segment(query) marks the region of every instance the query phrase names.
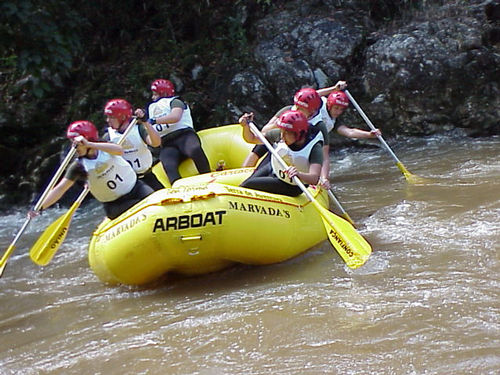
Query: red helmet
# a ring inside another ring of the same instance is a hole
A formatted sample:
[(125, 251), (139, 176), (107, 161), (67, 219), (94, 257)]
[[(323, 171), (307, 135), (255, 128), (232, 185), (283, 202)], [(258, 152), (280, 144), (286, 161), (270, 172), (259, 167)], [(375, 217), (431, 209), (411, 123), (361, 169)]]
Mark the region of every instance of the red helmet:
[(122, 122), (132, 117), (133, 110), (132, 106), (129, 102), (124, 99), (110, 99), (104, 107), (104, 115), (115, 117), (122, 121)]
[(337, 105), (346, 108), (349, 106), (349, 101), (347, 95), (342, 91), (334, 91), (329, 94), (329, 95), (327, 99), (327, 110), (330, 111), (330, 110), (333, 105)]
[(71, 140), (78, 136), (84, 136), (87, 140), (92, 141), (98, 141), (98, 132), (95, 126), (91, 121), (82, 120), (73, 122), (68, 126), (67, 131), (67, 138)]
[(317, 111), (320, 107), (322, 103), (320, 96), (315, 89), (311, 88), (303, 88), (296, 92), (294, 99), (294, 103), (296, 107), (305, 109), (313, 113)]
[(297, 110), (288, 110), (283, 113), (279, 118), (277, 122), (278, 127), (295, 133), (298, 139), (302, 139), (302, 138), (307, 132), (309, 128), (308, 120), (305, 115), (301, 112)]
[(157, 94), (162, 97), (170, 97), (175, 95), (175, 88), (172, 82), (168, 80), (164, 79), (157, 79), (151, 83), (151, 91), (155, 92)]

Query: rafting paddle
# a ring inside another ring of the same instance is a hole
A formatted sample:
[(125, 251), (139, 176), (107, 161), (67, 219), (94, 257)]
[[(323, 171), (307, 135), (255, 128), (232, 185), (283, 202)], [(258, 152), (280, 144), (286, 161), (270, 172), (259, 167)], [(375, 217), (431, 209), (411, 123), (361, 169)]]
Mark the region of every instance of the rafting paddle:
[(329, 188), (328, 193), (329, 198), (334, 202), (334, 203), (341, 212), (343, 217), (350, 223), (354, 226), (356, 225), (349, 215), (344, 209), (332, 191)]
[[(72, 205), (69, 210), (49, 226), (39, 238), (30, 250), (30, 257), (33, 262), (39, 265), (44, 266), (49, 263), (59, 248), (66, 236), (73, 216), (75, 212), (79, 207), (81, 203), (85, 198), (90, 190), (87, 184), (75, 202)], [(137, 122), (137, 118), (134, 118), (129, 125), (118, 141), (117, 144), (121, 145), (132, 129)]]
[[(68, 165), (73, 158), (75, 154), (76, 150), (76, 146), (73, 146), (67, 154), (46, 188), (34, 206), (33, 210), (38, 211), (40, 210), (43, 201), (49, 192), (57, 182)], [(21, 228), (18, 232), (10, 245), (4, 253), (0, 261), (0, 277), (1, 277), (5, 269), (8, 260), (15, 248), (15, 245), (25, 230), (28, 226), (31, 220), (31, 216), (28, 216)]]
[[(385, 141), (381, 135), (377, 135), (377, 137), (384, 147), (389, 153), (396, 162), (396, 165), (402, 173), (408, 182), (416, 184), (425, 183), (427, 179), (414, 175), (407, 170), (406, 168), (394, 153), (389, 146)], [(344, 91), (358, 112), (364, 120), (371, 130), (375, 130), (376, 128), (352, 96), (348, 90), (344, 90)]]
[(30, 258), (37, 264), (43, 266), (47, 265), (55, 254), (57, 250), (64, 240), (66, 236), (74, 213), (78, 208), (88, 193), (88, 187), (85, 187), (82, 191), (77, 199), (66, 213), (62, 215), (48, 227), (35, 243), (30, 250)]
[[(313, 196), (296, 175), (293, 179), (306, 196), (313, 204), (316, 209), (320, 214), (330, 242), (345, 262), (347, 266), (354, 269), (359, 267), (365, 263), (369, 257), (372, 251), (370, 244), (364, 239), (348, 221), (334, 214), (320, 204)], [(251, 122), (248, 123), (251, 130), (260, 140), (266, 146), (269, 151), (284, 168), (288, 167), (284, 161), (256, 126)]]

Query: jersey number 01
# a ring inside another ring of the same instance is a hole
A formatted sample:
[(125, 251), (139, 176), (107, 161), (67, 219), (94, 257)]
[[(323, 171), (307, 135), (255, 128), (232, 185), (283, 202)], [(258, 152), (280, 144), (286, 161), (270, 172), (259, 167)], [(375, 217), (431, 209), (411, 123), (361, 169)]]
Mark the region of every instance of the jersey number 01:
[(114, 181), (115, 180), (121, 182), (123, 182), (123, 179), (117, 173), (114, 179), (114, 180), (109, 180), (108, 180), (106, 184), (107, 184), (108, 188), (112, 190), (116, 189), (117, 185), (118, 184)]

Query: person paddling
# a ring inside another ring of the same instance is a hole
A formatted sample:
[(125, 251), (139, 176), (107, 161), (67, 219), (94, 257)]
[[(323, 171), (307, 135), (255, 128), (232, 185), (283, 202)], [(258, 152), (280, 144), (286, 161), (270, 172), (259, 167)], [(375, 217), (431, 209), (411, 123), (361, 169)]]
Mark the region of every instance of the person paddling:
[[(318, 116), (321, 116), (321, 120), (325, 123), (329, 132), (334, 130), (339, 134), (346, 137), (359, 139), (374, 138), (381, 134), (381, 130), (377, 129), (368, 131), (357, 128), (346, 126), (339, 118), (349, 106), (349, 100), (344, 91), (338, 90), (332, 90), (327, 95), (328, 89), (317, 90), (319, 94), (322, 95), (322, 105)], [(340, 86), (344, 88), (348, 85), (347, 84)]]
[[(124, 151), (124, 159), (132, 166), (139, 178), (147, 184), (154, 190), (158, 190), (164, 187), (152, 171), (153, 161), (153, 156), (148, 146), (157, 147), (161, 146), (161, 138), (158, 132), (147, 122), (142, 122), (141, 124), (135, 125), (122, 144)], [(109, 126), (106, 133), (103, 137), (104, 140), (116, 143), (121, 139), (121, 135), (125, 132), (132, 120), (132, 105), (124, 99), (109, 99), (104, 108), (104, 113)]]
[(152, 99), (154, 100), (148, 105), (146, 114), (142, 109), (138, 109), (134, 112), (138, 118), (147, 118), (147, 121), (157, 130), (161, 137), (161, 146), (159, 158), (171, 184), (181, 177), (178, 169), (181, 162), (188, 158), (192, 159), (199, 173), (206, 173), (210, 172), (210, 167), (209, 162), (201, 146), (201, 142), (197, 134), (194, 129), (190, 108), (182, 99), (175, 95), (175, 89), (173, 84), (169, 80), (161, 79), (157, 79), (151, 83)]
[[(240, 186), (252, 189), (291, 196), (298, 196), (303, 192), (294, 181), (295, 176), (307, 184), (318, 184), (323, 158), (322, 150), (323, 144), (323, 137), (318, 128), (310, 127), (306, 117), (302, 112), (295, 110), (287, 110), (277, 120), (277, 129), (266, 130), (263, 133), (270, 143), (274, 143), (277, 153), (289, 163), (288, 168), (284, 169), (274, 156), (265, 159), (248, 179), (243, 182)], [(246, 113), (238, 120), (243, 129), (243, 137), (247, 142), (256, 144), (263, 143), (250, 131), (249, 122), (253, 121), (253, 113)]]
[[(322, 187), (326, 188), (330, 187), (328, 179), (329, 173), (329, 138), (328, 131), (325, 124), (321, 121), (317, 121), (311, 122), (312, 119), (316, 117), (320, 110), (322, 102), (320, 96), (314, 88), (302, 88), (295, 93), (293, 106), (287, 106), (279, 110), (262, 129), (264, 133), (278, 126), (280, 116), (288, 110), (296, 110), (301, 112), (306, 118), (310, 125), (315, 127), (316, 131), (321, 132), (323, 139), (323, 159), (321, 173), (319, 183)], [(254, 166), (260, 157), (262, 157), (268, 150), (262, 145), (257, 145), (247, 157), (243, 164), (244, 167)]]
[[(335, 85), (327, 88), (316, 90), (321, 97), (322, 102), (319, 110), (314, 117), (309, 120), (312, 124), (318, 124), (321, 120), (329, 134), (333, 129), (339, 134), (346, 137), (358, 139), (375, 138), (382, 132), (378, 129), (367, 131), (357, 128), (347, 126), (341, 122), (339, 118), (349, 105), (349, 101), (346, 95), (343, 91), (347, 86), (346, 81), (338, 81)], [(257, 161), (268, 151), (262, 146), (258, 144), (247, 157), (242, 166), (249, 167), (256, 165)], [(324, 157), (328, 163), (324, 163), (322, 173), (322, 187), (330, 190), (329, 175), (329, 159), (326, 158), (330, 151), (329, 142), (325, 140), (324, 151)], [(283, 108), (274, 115), (266, 125), (272, 126), (283, 111), (292, 108), (289, 106)]]
[(61, 181), (51, 189), (41, 204), (40, 211), (30, 211), (28, 215), (32, 217), (38, 215), (41, 210), (49, 207), (56, 203), (74, 184), (78, 180), (85, 180), (93, 196), (102, 203), (107, 217), (113, 219), (152, 193), (153, 189), (138, 179), (134, 170), (122, 156), (124, 152), (122, 146), (109, 142), (98, 141), (98, 131), (91, 121), (82, 120), (73, 122), (68, 126), (66, 134), (76, 147), (78, 158), (69, 167)]

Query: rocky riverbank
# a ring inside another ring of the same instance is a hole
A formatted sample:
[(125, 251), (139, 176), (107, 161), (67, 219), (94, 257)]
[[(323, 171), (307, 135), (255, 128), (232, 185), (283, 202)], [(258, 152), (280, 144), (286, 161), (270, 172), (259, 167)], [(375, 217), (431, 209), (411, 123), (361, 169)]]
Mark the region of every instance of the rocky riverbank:
[[(289, 103), (295, 89), (306, 84), (315, 87), (325, 87), (340, 79), (348, 80), (352, 94), (358, 96), (375, 123), (379, 124), (387, 134), (401, 133), (413, 135), (422, 135), (445, 131), (458, 127), (463, 128), (472, 136), (499, 134), (500, 97), (499, 92), (500, 1), (464, 1), (446, 2), (442, 5), (424, 1), (420, 8), (389, 23), (383, 23), (371, 17), (369, 2), (346, 1), (309, 1), (294, 4), (268, 15), (251, 26), (251, 32), (254, 37), (254, 65), (236, 74), (231, 81), (231, 100), (235, 117), (242, 110), (251, 110), (261, 115), (263, 120), (269, 116), (269, 112), (285, 103)], [(361, 125), (359, 118), (351, 117), (350, 121)]]

